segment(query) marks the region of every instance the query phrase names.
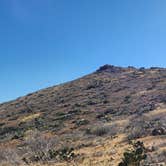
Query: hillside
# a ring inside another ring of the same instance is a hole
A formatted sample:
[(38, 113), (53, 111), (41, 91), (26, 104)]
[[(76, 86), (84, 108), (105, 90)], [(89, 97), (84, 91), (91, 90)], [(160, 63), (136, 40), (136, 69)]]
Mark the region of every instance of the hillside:
[(154, 67), (147, 69), (143, 68), (125, 67), (118, 67), (110, 65), (104, 65), (93, 73), (73, 81), (56, 86), (51, 87), (19, 98), (13, 101), (7, 102), (0, 105), (0, 165), (33, 165), (37, 164), (46, 165), (68, 165), (107, 166), (115, 166), (119, 164), (127, 147), (131, 149), (131, 142), (139, 140), (144, 142), (146, 150), (147, 156), (142, 165), (154, 163), (153, 164), (160, 163), (166, 165), (166, 73), (166, 69)]

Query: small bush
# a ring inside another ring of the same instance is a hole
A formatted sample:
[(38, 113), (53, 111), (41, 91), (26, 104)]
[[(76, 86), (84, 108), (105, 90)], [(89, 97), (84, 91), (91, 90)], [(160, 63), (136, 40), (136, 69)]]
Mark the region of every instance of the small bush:
[(159, 163), (160, 162), (166, 162), (166, 150), (163, 150), (158, 156)]
[(108, 126), (104, 126), (100, 127), (96, 127), (91, 129), (87, 129), (86, 132), (86, 134), (90, 134), (98, 136), (102, 136), (108, 134), (110, 130)]
[(47, 138), (43, 136), (42, 136), (40, 132), (36, 130), (34, 131), (32, 130), (25, 133), (25, 140), (22, 147), (21, 146), (22, 156), (22, 160), (27, 163), (42, 161), (47, 161), (51, 160), (49, 152), (53, 149), (54, 149), (56, 142), (56, 140), (52, 138)]
[(92, 100), (88, 100), (90, 101), (87, 101), (87, 105), (93, 105), (97, 104), (97, 102)]
[(86, 125), (90, 122), (88, 120), (84, 119), (80, 119), (73, 122), (78, 126)]
[(143, 142), (137, 141), (139, 142), (134, 143), (133, 146), (133, 150), (128, 150), (124, 152), (122, 162), (119, 163), (119, 166), (140, 166), (141, 161), (145, 160), (147, 156), (145, 152), (145, 148)]
[(16, 166), (21, 165), (23, 166), (23, 163), (19, 155), (18, 154), (17, 150), (15, 149), (11, 149), (7, 148), (5, 149), (0, 149), (0, 165), (9, 166)]
[(152, 134), (153, 136), (160, 135), (166, 135), (166, 129), (163, 127), (157, 127), (159, 128), (155, 128), (152, 130)]
[(129, 135), (128, 134), (128, 139), (130, 140), (134, 139), (139, 138), (150, 135), (165, 135), (166, 133), (166, 125), (164, 117), (155, 118), (151, 117), (153, 118), (143, 115), (141, 116), (137, 116), (131, 119), (130, 122), (130, 123), (127, 128)]
[(166, 160), (166, 151), (164, 150), (162, 151), (160, 151), (152, 153), (148, 153), (147, 157), (141, 164), (144, 166), (154, 166), (152, 165), (159, 166), (165, 166)]
[(126, 103), (130, 103), (131, 101), (131, 96), (127, 95), (126, 97), (125, 95), (124, 102)]
[(59, 159), (63, 161), (63, 160), (68, 161), (74, 158), (75, 156), (74, 151), (73, 153), (74, 149), (75, 148), (65, 147), (61, 149), (55, 152), (57, 153), (55, 153), (59, 158)]
[(128, 139), (130, 140), (140, 138), (144, 136), (147, 136), (150, 132), (151, 127), (152, 127), (150, 123), (150, 119), (148, 117), (144, 116), (139, 116), (141, 117), (135, 117), (131, 119), (129, 126), (128, 127), (129, 129), (128, 133), (129, 131)]
[(64, 116), (66, 114), (63, 112), (58, 112), (57, 111), (56, 116)]
[(128, 136), (128, 139), (131, 140), (135, 139), (140, 138), (147, 134), (147, 133), (146, 129), (141, 126), (136, 126), (134, 127), (133, 127)]

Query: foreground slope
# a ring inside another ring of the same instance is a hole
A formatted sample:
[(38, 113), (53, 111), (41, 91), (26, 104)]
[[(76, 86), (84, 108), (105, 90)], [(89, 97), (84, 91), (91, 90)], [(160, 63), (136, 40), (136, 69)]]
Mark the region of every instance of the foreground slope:
[[(95, 72), (76, 80), (63, 84), (42, 90), (0, 105), (0, 143), (1, 151), (0, 162), (19, 165), (39, 162), (43, 161), (48, 163), (52, 162), (58, 165), (65, 165), (66, 161), (72, 165), (76, 164), (83, 165), (118, 165), (126, 148), (130, 147), (129, 141), (139, 139), (143, 141), (148, 151), (147, 163), (164, 163), (166, 155), (165, 146), (166, 142), (165, 138), (166, 130), (166, 68), (137, 69), (133, 67), (123, 68), (107, 65), (101, 67)], [(52, 148), (58, 150), (66, 147), (72, 148), (74, 155), (66, 158), (61, 157), (53, 158), (46, 157), (41, 159), (36, 159), (34, 156), (38, 153), (37, 149), (46, 153)], [(9, 159), (3, 156), (8, 156), (12, 150), (13, 158)], [(33, 145), (34, 149), (29, 145)]]

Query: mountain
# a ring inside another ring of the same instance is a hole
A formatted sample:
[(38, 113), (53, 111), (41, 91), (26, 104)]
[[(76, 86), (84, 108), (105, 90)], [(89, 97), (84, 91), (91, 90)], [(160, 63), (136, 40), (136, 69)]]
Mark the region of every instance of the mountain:
[(6, 103), (0, 104), (0, 165), (23, 165), (30, 164), (34, 165), (40, 162), (41, 165), (47, 164), (58, 165), (67, 165), (68, 162), (71, 165), (111, 165), (115, 166), (119, 164), (123, 157), (123, 153), (128, 149), (133, 149), (134, 142), (138, 141), (143, 142), (146, 152), (146, 157), (141, 162), (145, 164), (159, 163), (164, 165), (166, 162), (166, 87), (166, 68), (150, 67), (152, 68), (136, 68), (131, 66), (127, 67), (118, 67), (110, 65), (105, 65), (96, 70), (95, 72), (73, 81), (41, 90), (27, 95)]

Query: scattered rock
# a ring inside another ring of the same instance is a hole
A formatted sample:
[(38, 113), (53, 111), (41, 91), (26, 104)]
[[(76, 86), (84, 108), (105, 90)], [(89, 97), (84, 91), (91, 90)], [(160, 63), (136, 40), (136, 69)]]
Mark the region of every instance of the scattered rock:
[(153, 136), (160, 135), (165, 135), (166, 134), (166, 130), (162, 127), (158, 128), (156, 128), (152, 130), (152, 134)]

